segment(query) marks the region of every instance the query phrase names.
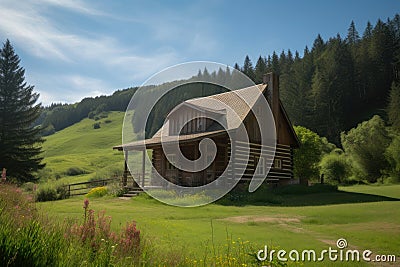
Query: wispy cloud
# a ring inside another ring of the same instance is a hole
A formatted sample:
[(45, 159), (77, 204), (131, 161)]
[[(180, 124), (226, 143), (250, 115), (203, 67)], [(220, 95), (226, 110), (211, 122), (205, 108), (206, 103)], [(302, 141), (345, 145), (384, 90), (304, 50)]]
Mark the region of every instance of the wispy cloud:
[(83, 14), (101, 16), (106, 16), (106, 13), (103, 12), (92, 7), (93, 6), (88, 6), (85, 2), (77, 0), (67, 0), (69, 1), (61, 0), (40, 0), (36, 1), (36, 3), (41, 5), (45, 4), (67, 9), (69, 9), (75, 12), (81, 13)]
[[(172, 9), (168, 11), (170, 16), (163, 15), (162, 17), (142, 15), (134, 16), (133, 26), (138, 26), (145, 30), (145, 36), (140, 36), (135, 42), (120, 39), (120, 35), (91, 28), (84, 29), (62, 24), (57, 19), (57, 12), (67, 11), (93, 23), (105, 22), (109, 19), (122, 21), (111, 12), (105, 12), (96, 6), (96, 2), (89, 5), (85, 2), (77, 0), (70, 1), (52, 0), (28, 0), (24, 1), (2, 0), (0, 4), (0, 36), (11, 39), (12, 43), (32, 57), (43, 66), (47, 64), (58, 69), (46, 75), (42, 73), (39, 79), (32, 78), (36, 87), (41, 93), (41, 99), (46, 105), (51, 101), (77, 101), (79, 97), (104, 93), (109, 93), (121, 86), (125, 87), (136, 85), (164, 68), (181, 62), (187, 58), (185, 51), (193, 54), (204, 55), (215, 49), (219, 45), (205, 29), (209, 28), (204, 19), (193, 22), (191, 16), (182, 17)], [(69, 93), (68, 96), (62, 96), (65, 92), (74, 92), (73, 96)], [(153, 44), (151, 50), (147, 47), (149, 43)], [(187, 27), (188, 22), (193, 23), (192, 27)]]

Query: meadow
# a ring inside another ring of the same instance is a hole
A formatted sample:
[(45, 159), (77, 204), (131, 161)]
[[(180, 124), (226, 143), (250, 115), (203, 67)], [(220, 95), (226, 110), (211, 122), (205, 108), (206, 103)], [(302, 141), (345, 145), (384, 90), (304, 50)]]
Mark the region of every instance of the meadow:
[[(92, 208), (99, 211), (103, 210), (112, 217), (112, 229), (118, 229), (128, 221), (135, 220), (139, 229), (149, 239), (156, 250), (167, 251), (175, 255), (183, 255), (197, 260), (212, 254), (214, 250), (225, 251), (228, 242), (233, 247), (241, 242), (250, 243), (254, 253), (266, 245), (288, 251), (295, 249), (300, 250), (309, 249), (320, 251), (329, 247), (336, 248), (336, 241), (340, 238), (346, 238), (349, 248), (362, 250), (369, 249), (377, 254), (394, 254), (399, 258), (400, 238), (400, 185), (387, 185), (385, 186), (356, 186), (341, 188), (341, 191), (328, 193), (296, 194), (281, 195), (288, 200), (280, 204), (238, 206), (213, 204), (194, 208), (182, 208), (165, 205), (144, 195), (128, 200), (122, 200), (114, 197), (90, 198)], [(38, 204), (42, 212), (63, 220), (65, 218), (81, 218), (84, 196), (65, 200)], [(306, 265), (326, 266), (342, 264), (325, 262)], [(378, 195), (369, 194), (369, 190), (378, 192)], [(364, 263), (354, 263), (355, 267)], [(343, 263), (342, 266), (347, 266), (351, 263)], [(299, 201), (305, 202), (299, 206)], [(335, 198), (337, 203), (332, 204)]]
[[(127, 222), (136, 221), (143, 237), (150, 245), (153, 253), (159, 254), (168, 259), (157, 261), (162, 265), (173, 262), (180, 264), (196, 266), (207, 266), (211, 263), (217, 265), (216, 255), (228, 256), (229, 260), (219, 264), (235, 266), (233, 257), (249, 257), (248, 253), (254, 253), (268, 245), (268, 247), (290, 250), (314, 249), (320, 251), (329, 247), (336, 248), (336, 241), (340, 238), (346, 238), (350, 249), (370, 249), (375, 254), (395, 254), (400, 260), (400, 185), (356, 185), (345, 187), (341, 187), (339, 191), (317, 192), (302, 191), (282, 192), (267, 194), (262, 202), (221, 202), (194, 208), (184, 208), (169, 206), (158, 202), (143, 194), (128, 201), (111, 196), (90, 199), (90, 206), (97, 212), (103, 211), (112, 218), (111, 227), (112, 231), (119, 231)], [(123, 154), (112, 150), (112, 146), (121, 144), (121, 125), (124, 113), (120, 112), (109, 112), (108, 117), (99, 120), (101, 128), (93, 129), (94, 120), (86, 119), (53, 135), (49, 136), (44, 144), (44, 155), (47, 165), (43, 173), (41, 186), (84, 181), (95, 178), (107, 178), (122, 171), (123, 165)], [(84, 196), (57, 201), (36, 203), (40, 213), (60, 223), (67, 219), (82, 221)], [(322, 263), (305, 263), (306, 266), (368, 266), (368, 263), (334, 263), (326, 261)], [(70, 168), (77, 168), (84, 171), (80, 174), (70, 175)], [(302, 265), (300, 262), (291, 265)]]

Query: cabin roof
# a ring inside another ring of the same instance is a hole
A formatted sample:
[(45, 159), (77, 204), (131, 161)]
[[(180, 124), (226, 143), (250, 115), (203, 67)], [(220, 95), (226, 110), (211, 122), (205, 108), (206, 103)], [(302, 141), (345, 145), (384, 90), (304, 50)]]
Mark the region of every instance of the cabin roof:
[[(177, 106), (168, 114), (167, 118), (168, 118), (182, 107), (187, 106), (201, 111), (219, 114), (226, 114), (226, 127), (228, 131), (237, 129), (247, 116), (257, 101), (260, 94), (264, 93), (268, 85), (266, 84), (260, 84), (258, 85), (205, 97), (196, 98), (185, 101)], [(208, 137), (222, 134), (227, 132), (224, 130), (218, 130), (210, 131), (210, 128), (207, 132), (175, 136), (168, 136), (169, 120), (167, 120), (165, 124), (149, 139), (134, 142), (113, 147), (113, 149), (124, 150), (122, 149), (132, 150), (140, 148), (144, 148), (144, 144), (148, 149), (152, 146), (159, 145), (163, 142), (183, 142), (194, 141), (200, 138)], [(296, 143), (295, 146), (297, 147), (299, 142), (284, 108), (281, 102), (279, 100), (279, 105), (282, 112), (290, 127), (291, 134), (293, 135)], [(163, 135), (163, 139), (161, 141), (161, 135)]]
[[(259, 95), (263, 93), (267, 87), (266, 83), (258, 85), (236, 90), (209, 96), (196, 98), (185, 101), (172, 110), (167, 117), (178, 111), (180, 107), (185, 106), (194, 107), (198, 110), (207, 112), (211, 112), (226, 115), (226, 126), (227, 130), (237, 129), (246, 117), (258, 99), (257, 94)], [(155, 133), (153, 137), (159, 137), (164, 133), (168, 133), (169, 124), (168, 126), (168, 121)]]
[(175, 136), (163, 136), (161, 139), (161, 136), (153, 137), (149, 139), (142, 140), (112, 147), (113, 149), (122, 150), (130, 150), (143, 149), (145, 145), (147, 148), (152, 148), (153, 146), (157, 146), (161, 144), (162, 141), (165, 144), (177, 142), (182, 143), (196, 141), (203, 138), (208, 137), (212, 137), (221, 135), (226, 134), (226, 130), (216, 130), (218, 131), (203, 132), (199, 133)]

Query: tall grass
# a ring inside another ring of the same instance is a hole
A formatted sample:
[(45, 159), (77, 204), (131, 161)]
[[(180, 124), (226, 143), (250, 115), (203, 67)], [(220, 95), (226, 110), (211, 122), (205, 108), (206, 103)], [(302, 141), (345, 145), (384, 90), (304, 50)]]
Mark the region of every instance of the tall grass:
[[(117, 232), (111, 230), (112, 218), (103, 212), (96, 212), (90, 208), (88, 198), (84, 202), (82, 208), (82, 217), (76, 221), (66, 220), (60, 223), (53, 219), (40, 214), (35, 206), (34, 198), (13, 185), (0, 183), (0, 266), (259, 266), (260, 264), (255, 257), (255, 251), (249, 242), (240, 240), (233, 241), (232, 237), (227, 236), (227, 243), (223, 246), (217, 246), (212, 243), (206, 244), (202, 255), (194, 254), (190, 251), (183, 251), (172, 248), (168, 250), (160, 250), (156, 243), (155, 239), (144, 236), (137, 227), (135, 221), (130, 221)], [(267, 263), (271, 266), (283, 266), (277, 262)]]

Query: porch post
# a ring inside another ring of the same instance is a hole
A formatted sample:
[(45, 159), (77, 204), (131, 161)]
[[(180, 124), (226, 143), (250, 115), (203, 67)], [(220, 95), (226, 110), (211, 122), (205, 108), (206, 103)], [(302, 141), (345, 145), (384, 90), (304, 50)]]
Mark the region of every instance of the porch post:
[(127, 186), (127, 181), (128, 169), (127, 165), (128, 157), (128, 151), (124, 151), (124, 171), (123, 175), (122, 184), (124, 187)]
[(144, 148), (144, 150), (142, 152), (142, 182), (141, 180), (142, 187), (144, 187), (145, 177), (145, 163), (146, 151), (147, 153), (146, 148)]

